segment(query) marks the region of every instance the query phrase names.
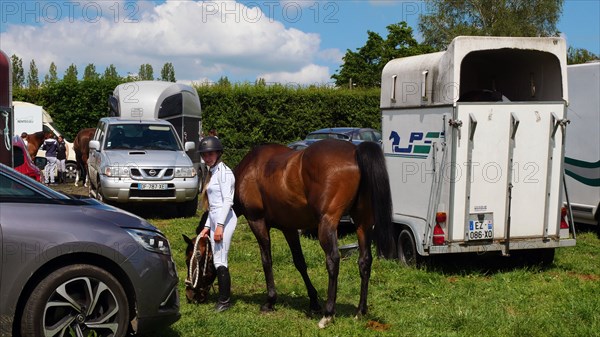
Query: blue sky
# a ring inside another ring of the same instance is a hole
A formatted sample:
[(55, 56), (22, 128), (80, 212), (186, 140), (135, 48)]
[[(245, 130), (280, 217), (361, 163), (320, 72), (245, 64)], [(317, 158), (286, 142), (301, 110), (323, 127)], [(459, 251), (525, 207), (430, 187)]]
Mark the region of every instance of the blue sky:
[[(315, 1), (281, 0), (237, 1), (225, 0), (203, 1), (133, 1), (115, 0), (31, 1), (1, 0), (0, 5), (0, 48), (8, 55), (17, 54), (28, 71), (30, 61), (34, 59), (42, 77), (48, 71), (51, 62), (56, 63), (60, 77), (70, 64), (75, 64), (81, 76), (86, 65), (92, 62), (100, 74), (112, 63), (122, 75), (137, 72), (141, 64), (150, 63), (153, 67), (155, 76), (159, 76), (160, 70), (167, 61), (174, 64), (177, 80), (188, 82), (216, 81), (223, 75), (235, 82), (252, 81), (260, 77), (272, 82), (299, 84), (322, 84), (331, 82), (330, 76), (338, 70), (347, 49), (355, 50), (366, 43), (368, 29), (386, 37), (386, 25), (403, 21), (413, 28), (416, 38), (421, 39), (417, 29), (418, 15), (428, 10), (422, 1), (367, 0), (363, 1)], [(600, 0), (565, 0), (562, 17), (558, 27), (570, 46), (587, 49), (600, 55)]]

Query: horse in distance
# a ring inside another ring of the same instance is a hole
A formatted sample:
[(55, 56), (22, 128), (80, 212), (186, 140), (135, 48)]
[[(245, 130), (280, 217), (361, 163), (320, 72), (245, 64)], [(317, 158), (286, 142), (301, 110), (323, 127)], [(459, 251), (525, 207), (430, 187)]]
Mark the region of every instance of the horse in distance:
[(53, 133), (45, 131), (39, 131), (34, 133), (28, 134), (26, 138), (27, 142), (27, 149), (30, 156), (32, 160), (34, 160), (40, 147), (41, 147), (46, 139), (53, 137)]
[(95, 132), (95, 128), (86, 128), (79, 131), (73, 142), (73, 148), (76, 156), (76, 160), (78, 168), (78, 174), (75, 180), (75, 186), (78, 186), (78, 181), (83, 181), (84, 186), (88, 186), (89, 177), (88, 176), (88, 170), (87, 163), (89, 155), (89, 142), (93, 137)]

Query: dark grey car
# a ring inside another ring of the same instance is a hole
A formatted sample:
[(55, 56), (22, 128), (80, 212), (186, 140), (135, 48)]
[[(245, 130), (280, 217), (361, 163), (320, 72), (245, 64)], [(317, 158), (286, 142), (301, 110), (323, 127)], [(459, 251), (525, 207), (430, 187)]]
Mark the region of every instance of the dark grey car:
[(178, 279), (168, 240), (159, 230), (141, 218), (89, 198), (72, 198), (44, 186), (0, 163), (0, 336), (124, 336), (128, 333), (148, 331), (167, 326), (179, 319)]

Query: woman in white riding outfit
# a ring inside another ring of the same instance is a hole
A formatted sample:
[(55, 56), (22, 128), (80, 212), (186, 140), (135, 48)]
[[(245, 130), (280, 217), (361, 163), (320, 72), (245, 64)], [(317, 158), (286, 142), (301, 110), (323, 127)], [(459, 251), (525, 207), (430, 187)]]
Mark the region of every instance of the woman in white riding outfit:
[(237, 224), (237, 216), (232, 208), (233, 204), (235, 187), (235, 179), (232, 170), (221, 161), (223, 147), (218, 137), (210, 136), (202, 139), (198, 150), (209, 169), (209, 179), (203, 190), (204, 198), (203, 202), (209, 213), (208, 219), (204, 228), (200, 233), (200, 237), (210, 236), (219, 289), (219, 296), (215, 308), (217, 312), (225, 311), (231, 306), (230, 295), (230, 286), (231, 282), (228, 267), (228, 254), (233, 234)]

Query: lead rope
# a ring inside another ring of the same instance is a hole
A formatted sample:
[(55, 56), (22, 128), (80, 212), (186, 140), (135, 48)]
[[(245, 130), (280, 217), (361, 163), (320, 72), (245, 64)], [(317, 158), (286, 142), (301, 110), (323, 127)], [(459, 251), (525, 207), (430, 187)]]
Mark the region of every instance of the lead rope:
[[(185, 281), (185, 285), (191, 285), (194, 290), (197, 287), (200, 273), (199, 274), (200, 266), (200, 259), (198, 259), (199, 253), (198, 249), (198, 245), (200, 241), (200, 238), (197, 238), (194, 245), (194, 252), (192, 255), (191, 260), (189, 266), (188, 276)], [(204, 261), (204, 265), (202, 269), (202, 275), (205, 277), (208, 266), (208, 249), (211, 249), (210, 241), (207, 241), (207, 245), (206, 249), (207, 249), (206, 255)], [(194, 262), (197, 266), (194, 271)], [(190, 279), (192, 277), (193, 281)]]

